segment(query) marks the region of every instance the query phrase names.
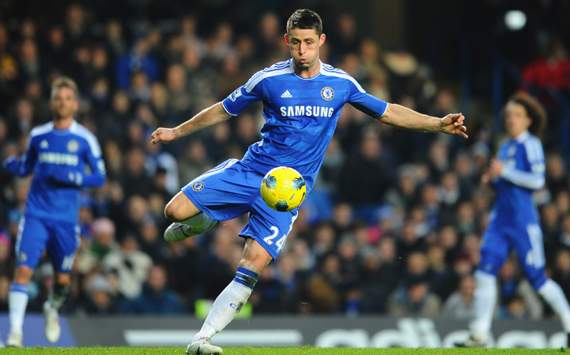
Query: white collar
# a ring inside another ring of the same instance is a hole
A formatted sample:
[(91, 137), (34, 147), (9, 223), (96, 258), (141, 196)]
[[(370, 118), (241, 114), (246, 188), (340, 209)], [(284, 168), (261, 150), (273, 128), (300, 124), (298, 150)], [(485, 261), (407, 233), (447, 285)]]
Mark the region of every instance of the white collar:
[(522, 142), (528, 138), (530, 134), (528, 131), (525, 131), (517, 137), (513, 139), (520, 143), (521, 142)]

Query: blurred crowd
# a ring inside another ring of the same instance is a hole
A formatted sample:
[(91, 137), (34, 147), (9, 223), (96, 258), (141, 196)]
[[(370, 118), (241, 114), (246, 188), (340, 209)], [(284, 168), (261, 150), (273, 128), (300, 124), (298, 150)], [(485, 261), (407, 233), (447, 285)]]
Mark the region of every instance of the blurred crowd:
[[(204, 31), (199, 18), (190, 15), (158, 23), (132, 26), (115, 19), (98, 20), (87, 8), (72, 3), (56, 25), (30, 18), (0, 22), (0, 157), (23, 153), (31, 127), (49, 120), (49, 82), (65, 73), (79, 82), (82, 106), (77, 119), (96, 134), (104, 153), (108, 176), (105, 187), (83, 193), (80, 215), (82, 245), (75, 261), (72, 294), (63, 309), (71, 314), (174, 314), (193, 313), (197, 299), (212, 299), (232, 280), (244, 240), (237, 237), (247, 216), (225, 222), (209, 234), (168, 245), (161, 237), (167, 223), (162, 212), (165, 203), (187, 182), (228, 157), (240, 158), (248, 145), (257, 140), (263, 120), (259, 105), (254, 105), (246, 113), (167, 146), (149, 144), (149, 135), (156, 126), (173, 126), (230, 93), (257, 70), (288, 56), (281, 38), (285, 19), (273, 13), (259, 14), (256, 30), (240, 34), (231, 21), (222, 21)], [(471, 139), (467, 142), (450, 137), (398, 130), (381, 124), (348, 105), (342, 115), (314, 191), (305, 203), (279, 259), (264, 272), (250, 300), (255, 313), (340, 314), (388, 314), (398, 316), (443, 316), (466, 319), (473, 314), (474, 279), (471, 275), (479, 259), (479, 246), (493, 200), (493, 191), (479, 182), (499, 138), (490, 132), (490, 116), (470, 117)], [(350, 72), (371, 94), (436, 116), (459, 111), (455, 85), (439, 86), (428, 68), (409, 52), (383, 50), (377, 42), (359, 33), (355, 18), (346, 13), (325, 26), (329, 39), (322, 51), (322, 60)], [(555, 146), (547, 152), (547, 186), (535, 194), (541, 213), (549, 272), (570, 298), (570, 182), (567, 166)], [(0, 170), (0, 311), (6, 311), (9, 285), (14, 267), (14, 246), (30, 180), (15, 178)], [(535, 319), (551, 315), (531, 290), (515, 260), (509, 260), (499, 273), (501, 300), (497, 315), (504, 318)], [(53, 280), (53, 271), (47, 261), (37, 269), (31, 291), (30, 309), (38, 311)]]

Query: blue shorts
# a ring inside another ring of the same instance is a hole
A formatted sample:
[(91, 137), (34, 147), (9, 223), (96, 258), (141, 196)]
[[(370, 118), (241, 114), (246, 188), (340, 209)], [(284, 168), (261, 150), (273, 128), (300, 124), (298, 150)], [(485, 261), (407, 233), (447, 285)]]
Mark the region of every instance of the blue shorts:
[(481, 257), (478, 269), (489, 274), (496, 275), (512, 250), (516, 252), (517, 256), (527, 278), (535, 289), (539, 289), (546, 281), (544, 249), (542, 232), (539, 225), (534, 223), (516, 226), (511, 223), (507, 224), (493, 219), (484, 235), (481, 248)]
[(43, 256), (46, 249), (53, 266), (56, 272), (69, 273), (72, 269), (74, 257), (79, 246), (79, 225), (73, 223), (39, 218), (28, 216), (23, 216), (20, 222), (16, 246), (16, 250), (17, 266), (25, 265), (31, 268), (35, 268)]
[(240, 161), (236, 159), (229, 159), (216, 167), (199, 176), (182, 188), (183, 193), (203, 212), (215, 220), (220, 221), (228, 220), (249, 212), (249, 221), (240, 233), (241, 237), (254, 239), (270, 254), (273, 259), (277, 258), (284, 244), (298, 214), (298, 209), (285, 212), (279, 212), (267, 206), (261, 197), (259, 190), (263, 175), (247, 167)]

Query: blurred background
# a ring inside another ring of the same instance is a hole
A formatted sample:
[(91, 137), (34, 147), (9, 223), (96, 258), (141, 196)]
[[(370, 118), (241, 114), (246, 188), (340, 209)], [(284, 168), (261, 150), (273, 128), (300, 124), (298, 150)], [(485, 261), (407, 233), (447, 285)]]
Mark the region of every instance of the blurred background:
[[(296, 8), (309, 7), (321, 14), (328, 40), (322, 51), (322, 60), (350, 72), (372, 95), (433, 115), (464, 112), (470, 131), (470, 140), (398, 130), (374, 121), (350, 106), (345, 107), (314, 191), (305, 203), (279, 260), (264, 272), (250, 300), (252, 314), (364, 316), (376, 315), (436, 317), (465, 320), (471, 316), (474, 281), (471, 274), (479, 259), (479, 246), (493, 199), (492, 190), (478, 183), (482, 172), (503, 136), (501, 109), (507, 98), (520, 89), (537, 96), (549, 112), (548, 128), (543, 138), (547, 160), (547, 185), (535, 194), (542, 218), (548, 271), (570, 298), (570, 100), (570, 2), (562, 0), (512, 1), (489, 0), (473, 1), (360, 1), (353, 7), (343, 1), (139, 0), (50, 1), (4, 0), (0, 3), (0, 157), (24, 152), (30, 128), (50, 120), (48, 105), (50, 82), (59, 75), (69, 75), (80, 85), (81, 109), (77, 120), (95, 133), (103, 149), (109, 179), (103, 188), (84, 192), (80, 216), (82, 244), (76, 260), (72, 295), (62, 310), (70, 317), (100, 315), (201, 315), (201, 300), (212, 300), (232, 278), (241, 254), (242, 239), (236, 237), (247, 217), (225, 222), (210, 234), (168, 246), (161, 238), (167, 223), (161, 213), (166, 202), (187, 182), (228, 157), (240, 158), (249, 144), (258, 140), (263, 119), (260, 105), (253, 105), (246, 113), (167, 146), (151, 146), (148, 139), (154, 127), (175, 125), (226, 96), (259, 69), (289, 56), (282, 40), (286, 19)], [(14, 244), (30, 181), (16, 178), (0, 170), (0, 312), (6, 312), (9, 286), (14, 267)], [(514, 260), (506, 263), (499, 274), (501, 297), (496, 316), (501, 319), (548, 320), (552, 314), (535, 295)], [(53, 278), (47, 262), (36, 271), (29, 311), (39, 311)]]

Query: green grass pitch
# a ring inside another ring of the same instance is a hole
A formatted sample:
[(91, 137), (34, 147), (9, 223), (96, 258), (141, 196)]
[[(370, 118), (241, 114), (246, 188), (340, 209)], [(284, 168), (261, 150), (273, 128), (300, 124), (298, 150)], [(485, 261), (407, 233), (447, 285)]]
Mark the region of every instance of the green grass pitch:
[[(570, 351), (553, 349), (425, 349), (421, 348), (415, 349), (399, 349), (395, 348), (381, 349), (329, 348), (298, 347), (278, 348), (253, 348), (243, 347), (241, 348), (224, 348), (224, 355), (339, 355), (367, 355), (375, 354), (398, 355), (499, 355), (528, 355), (532, 354), (549, 355), (553, 355), (570, 354)], [(157, 347), (153, 348), (133, 347), (81, 347), (77, 348), (44, 348), (0, 349), (2, 355), (38, 354), (85, 355), (170, 355), (177, 354), (184, 355), (186, 350), (182, 347)]]

